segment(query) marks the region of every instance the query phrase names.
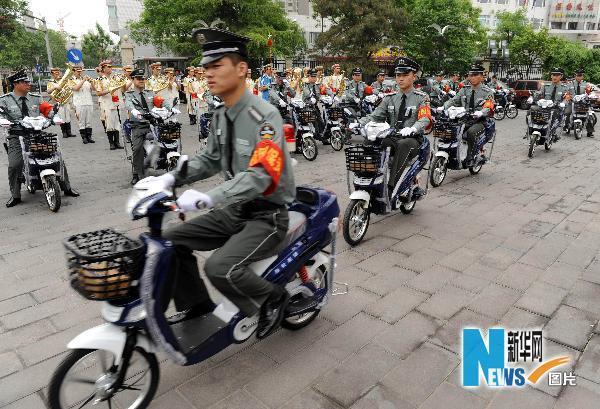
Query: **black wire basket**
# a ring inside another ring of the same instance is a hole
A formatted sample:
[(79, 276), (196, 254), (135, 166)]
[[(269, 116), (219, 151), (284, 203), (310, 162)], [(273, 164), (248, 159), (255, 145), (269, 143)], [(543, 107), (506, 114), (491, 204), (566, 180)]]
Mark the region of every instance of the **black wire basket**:
[(589, 104), (585, 102), (574, 102), (574, 112), (579, 115), (586, 115), (589, 109)]
[(303, 124), (308, 124), (312, 123), (316, 121), (316, 113), (314, 108), (308, 107), (304, 107), (306, 108), (302, 108), (299, 112), (299, 116), (300, 120)]
[(531, 118), (533, 123), (538, 124), (546, 124), (549, 122), (551, 114), (551, 110), (534, 110), (536, 111), (531, 111)]
[(44, 132), (24, 135), (23, 139), (26, 153), (28, 152), (37, 157), (46, 157), (54, 155), (58, 150), (58, 143), (56, 138), (56, 134)]
[(456, 131), (456, 127), (451, 125), (446, 122), (436, 122), (434, 126), (433, 133), (434, 138), (447, 139), (454, 139)]
[(330, 119), (335, 121), (342, 120), (344, 116), (344, 113), (343, 108), (337, 107), (332, 107), (327, 110), (329, 118)]
[(91, 232), (78, 234), (65, 239), (63, 243), (66, 249), (70, 282), (72, 287), (81, 295), (89, 300), (110, 301), (132, 298), (136, 294), (139, 278), (143, 270), (145, 247), (141, 242), (129, 238), (111, 229), (105, 229)]
[(164, 124), (158, 124), (159, 138), (162, 140), (167, 142), (176, 140), (181, 138), (181, 123), (166, 123)]
[(357, 146), (350, 146), (345, 149), (346, 163), (347, 170), (355, 173), (358, 175), (363, 175), (365, 176), (372, 175), (378, 172), (381, 159), (381, 151), (379, 147), (359, 145)]

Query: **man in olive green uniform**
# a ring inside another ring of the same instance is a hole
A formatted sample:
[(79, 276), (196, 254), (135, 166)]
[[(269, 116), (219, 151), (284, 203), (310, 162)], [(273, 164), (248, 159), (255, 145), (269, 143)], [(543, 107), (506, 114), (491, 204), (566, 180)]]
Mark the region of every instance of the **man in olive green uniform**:
[(385, 92), (384, 91), (384, 85), (383, 83), (385, 79), (385, 71), (379, 71), (377, 75), (376, 80), (371, 85), (371, 86), (373, 90), (373, 94), (377, 94)]
[[(559, 133), (554, 131), (559, 127), (564, 115), (564, 107), (559, 106), (562, 102), (566, 104), (570, 101), (571, 97), (570, 89), (568, 85), (564, 85), (561, 81), (564, 75), (564, 69), (557, 67), (551, 69), (551, 84), (546, 84), (538, 91), (533, 95), (533, 101), (536, 102), (541, 99), (550, 100), (554, 101), (554, 108), (553, 123), (551, 127), (551, 130), (557, 140), (561, 140)], [(540, 107), (536, 105), (532, 105), (530, 110), (535, 111), (540, 109)]]
[(209, 313), (214, 306), (199, 275), (197, 263), (192, 250), (216, 250), (205, 262), (206, 275), (213, 285), (249, 318), (260, 312), (257, 336), (263, 338), (279, 327), (290, 296), (284, 288), (269, 282), (256, 274), (248, 267), (250, 263), (272, 256), (286, 235), (288, 227), (288, 215), (287, 206), (295, 199), (295, 186), (291, 160), (286, 148), (282, 120), (277, 110), (267, 102), (252, 95), (245, 87), (246, 71), (248, 67), (246, 45), (249, 39), (221, 29), (202, 28), (196, 31), (193, 36), (204, 35), (202, 64), (212, 93), (222, 98), (224, 105), (215, 110), (209, 133), (206, 149), (189, 161), (187, 176), (177, 171), (155, 178), (148, 178), (139, 182), (163, 189), (175, 184), (191, 183), (224, 172), (225, 182), (206, 193), (188, 189), (176, 201), (183, 212), (205, 207), (214, 208), (210, 212), (169, 229), (163, 235), (175, 245), (178, 266), (174, 297), (176, 306), (182, 319)]
[(125, 93), (125, 107), (129, 115), (131, 126), (132, 159), (133, 171), (133, 176), (131, 182), (132, 186), (139, 181), (139, 179), (144, 177), (144, 145), (145, 137), (150, 131), (150, 124), (148, 120), (143, 117), (143, 114), (148, 114), (153, 106), (153, 100), (154, 94), (152, 91), (145, 89), (145, 73), (143, 69), (139, 68), (132, 71), (131, 76), (133, 83), (133, 89)]
[(433, 82), (433, 86), (435, 90), (438, 94), (442, 92), (443, 91), (444, 81), (444, 72), (440, 71), (435, 74), (435, 77)]
[[(289, 85), (289, 83), (285, 79), (285, 73), (282, 71), (275, 71), (275, 82), (271, 86), (269, 94), (269, 101), (272, 105), (276, 107), (287, 106), (288, 101), (288, 97), (291, 98), (295, 97), (296, 93)], [(291, 123), (291, 119), (287, 113), (285, 118), (283, 118), (285, 123)]]
[[(570, 92), (573, 96), (577, 95), (581, 95), (586, 93), (586, 89), (592, 85), (584, 80), (584, 70), (581, 68), (575, 71), (575, 79), (568, 84), (570, 87)], [(566, 116), (565, 123), (565, 132), (569, 132), (569, 130), (571, 123), (571, 116), (573, 109), (573, 102), (567, 104), (565, 111)], [(586, 128), (587, 132), (587, 136), (593, 138), (594, 128), (594, 124), (591, 120), (587, 122)]]
[(494, 101), (492, 89), (483, 84), (484, 74), (484, 69), (481, 65), (475, 64), (471, 66), (468, 74), (469, 84), (464, 86), (453, 98), (445, 102), (444, 109), (454, 106), (466, 108), (474, 117), (472, 122), (467, 124), (466, 139), (468, 145), (467, 156), (463, 165), (468, 167), (472, 164), (474, 153), (474, 146), (477, 139), (485, 130), (484, 125), (485, 119), (493, 113)]
[(308, 82), (303, 85), (302, 90), (302, 98), (304, 102), (312, 104), (317, 110), (316, 121), (315, 126), (317, 135), (321, 135), (321, 134), (325, 128), (323, 117), (320, 111), (320, 106), (318, 103), (321, 97), (321, 87), (324, 87), (326, 94), (332, 97), (334, 96), (333, 92), (328, 88), (323, 85), (317, 84), (318, 76), (317, 70), (313, 68), (308, 70)]
[(362, 68), (357, 67), (352, 70), (352, 80), (348, 81), (344, 95), (342, 101), (353, 105), (356, 111), (359, 116), (361, 115), (360, 105), (360, 101), (365, 97), (365, 93), (364, 93), (366, 85), (362, 80)]
[[(17, 123), (26, 116), (33, 117), (41, 116), (40, 105), (44, 102), (39, 94), (34, 94), (29, 92), (31, 88), (30, 80), (24, 70), (21, 70), (7, 78), (13, 86), (13, 91), (7, 95), (0, 96), (0, 110), (4, 112), (0, 116), (14, 123), (8, 130), (6, 149), (8, 157), (8, 175), (11, 197), (5, 207), (12, 207), (21, 203), (21, 190), (23, 167), (23, 156), (19, 136), (24, 135), (24, 129)], [(65, 195), (75, 197), (80, 196), (78, 192), (71, 188), (66, 166), (63, 162), (63, 168), (64, 180), (59, 181), (63, 190)], [(53, 110), (47, 114), (51, 118), (55, 115)]]
[[(406, 166), (412, 158), (418, 155), (423, 136), (423, 131), (427, 128), (431, 127), (433, 123), (429, 104), (429, 98), (427, 94), (414, 88), (413, 84), (420, 70), (419, 64), (411, 58), (402, 57), (397, 60), (397, 65), (395, 69), (396, 81), (399, 90), (396, 94), (385, 96), (372, 114), (362, 119), (361, 122), (365, 124), (370, 121), (381, 122), (386, 122), (397, 130), (397, 135), (386, 138), (383, 143), (384, 147), (391, 146), (393, 158), (390, 173), (388, 190), (391, 197), (393, 197), (396, 185)], [(419, 187), (414, 193), (417, 197), (421, 197), (425, 192)]]

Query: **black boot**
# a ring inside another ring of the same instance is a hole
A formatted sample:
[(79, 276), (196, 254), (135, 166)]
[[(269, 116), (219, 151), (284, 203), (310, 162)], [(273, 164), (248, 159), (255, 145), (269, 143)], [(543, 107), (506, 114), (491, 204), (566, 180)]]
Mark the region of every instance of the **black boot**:
[(260, 316), (257, 331), (257, 338), (260, 339), (264, 338), (273, 333), (280, 325), (284, 317), (286, 308), (289, 302), (290, 295), (285, 288), (275, 285), (273, 291), (267, 300), (262, 304), (260, 311)]
[(95, 142), (92, 138), (92, 128), (85, 128), (86, 137), (88, 142), (91, 143), (95, 143)]
[(69, 137), (67, 132), (66, 125), (65, 123), (61, 124), (60, 125), (60, 126), (63, 138), (67, 138)]
[(115, 150), (116, 148), (113, 141), (114, 135), (114, 131), (107, 131), (107, 135), (109, 143), (109, 149), (111, 150)]
[(72, 134), (71, 123), (69, 122), (70, 123), (65, 123), (65, 127), (67, 132), (67, 137), (74, 137), (76, 136)]
[(85, 129), (80, 129), (80, 133), (82, 140), (84, 144), (87, 144), (88, 142), (86, 131)]
[(113, 136), (114, 134), (113, 142), (115, 146), (116, 149), (124, 149), (123, 146), (120, 145), (119, 140), (119, 131), (114, 131)]
[(191, 114), (189, 114), (190, 124), (191, 125), (195, 125), (196, 123), (196, 116)]
[(105, 133), (106, 131), (106, 122), (103, 120), (101, 120), (101, 122), (103, 126)]

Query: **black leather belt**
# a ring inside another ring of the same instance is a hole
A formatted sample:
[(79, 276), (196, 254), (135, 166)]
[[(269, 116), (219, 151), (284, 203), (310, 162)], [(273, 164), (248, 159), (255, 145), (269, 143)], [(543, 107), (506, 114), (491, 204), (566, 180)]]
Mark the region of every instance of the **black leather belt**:
[(248, 202), (243, 203), (241, 206), (242, 211), (251, 213), (265, 211), (269, 211), (274, 210), (281, 209), (285, 207), (285, 205), (279, 204), (274, 203), (266, 200), (260, 199), (255, 199)]

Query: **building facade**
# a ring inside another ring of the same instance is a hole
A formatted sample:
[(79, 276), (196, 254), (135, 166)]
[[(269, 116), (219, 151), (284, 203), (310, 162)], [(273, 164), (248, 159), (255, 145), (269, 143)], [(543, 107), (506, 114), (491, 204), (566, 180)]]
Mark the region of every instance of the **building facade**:
[(314, 11), (310, 0), (280, 0), (286, 12), (288, 18), (298, 24), (303, 32), (307, 46), (307, 54), (317, 54), (324, 53), (324, 50), (317, 49), (315, 44), (318, 37), (321, 33), (328, 30), (331, 25), (330, 20), (314, 17)]
[(472, 0), (473, 5), (481, 9), (480, 21), (490, 31), (494, 30), (498, 22), (497, 13), (504, 11), (513, 12), (521, 8), (525, 8), (528, 19), (536, 29), (547, 27), (551, 35), (561, 36), (571, 40), (580, 41), (590, 48), (600, 48), (600, 0)]

